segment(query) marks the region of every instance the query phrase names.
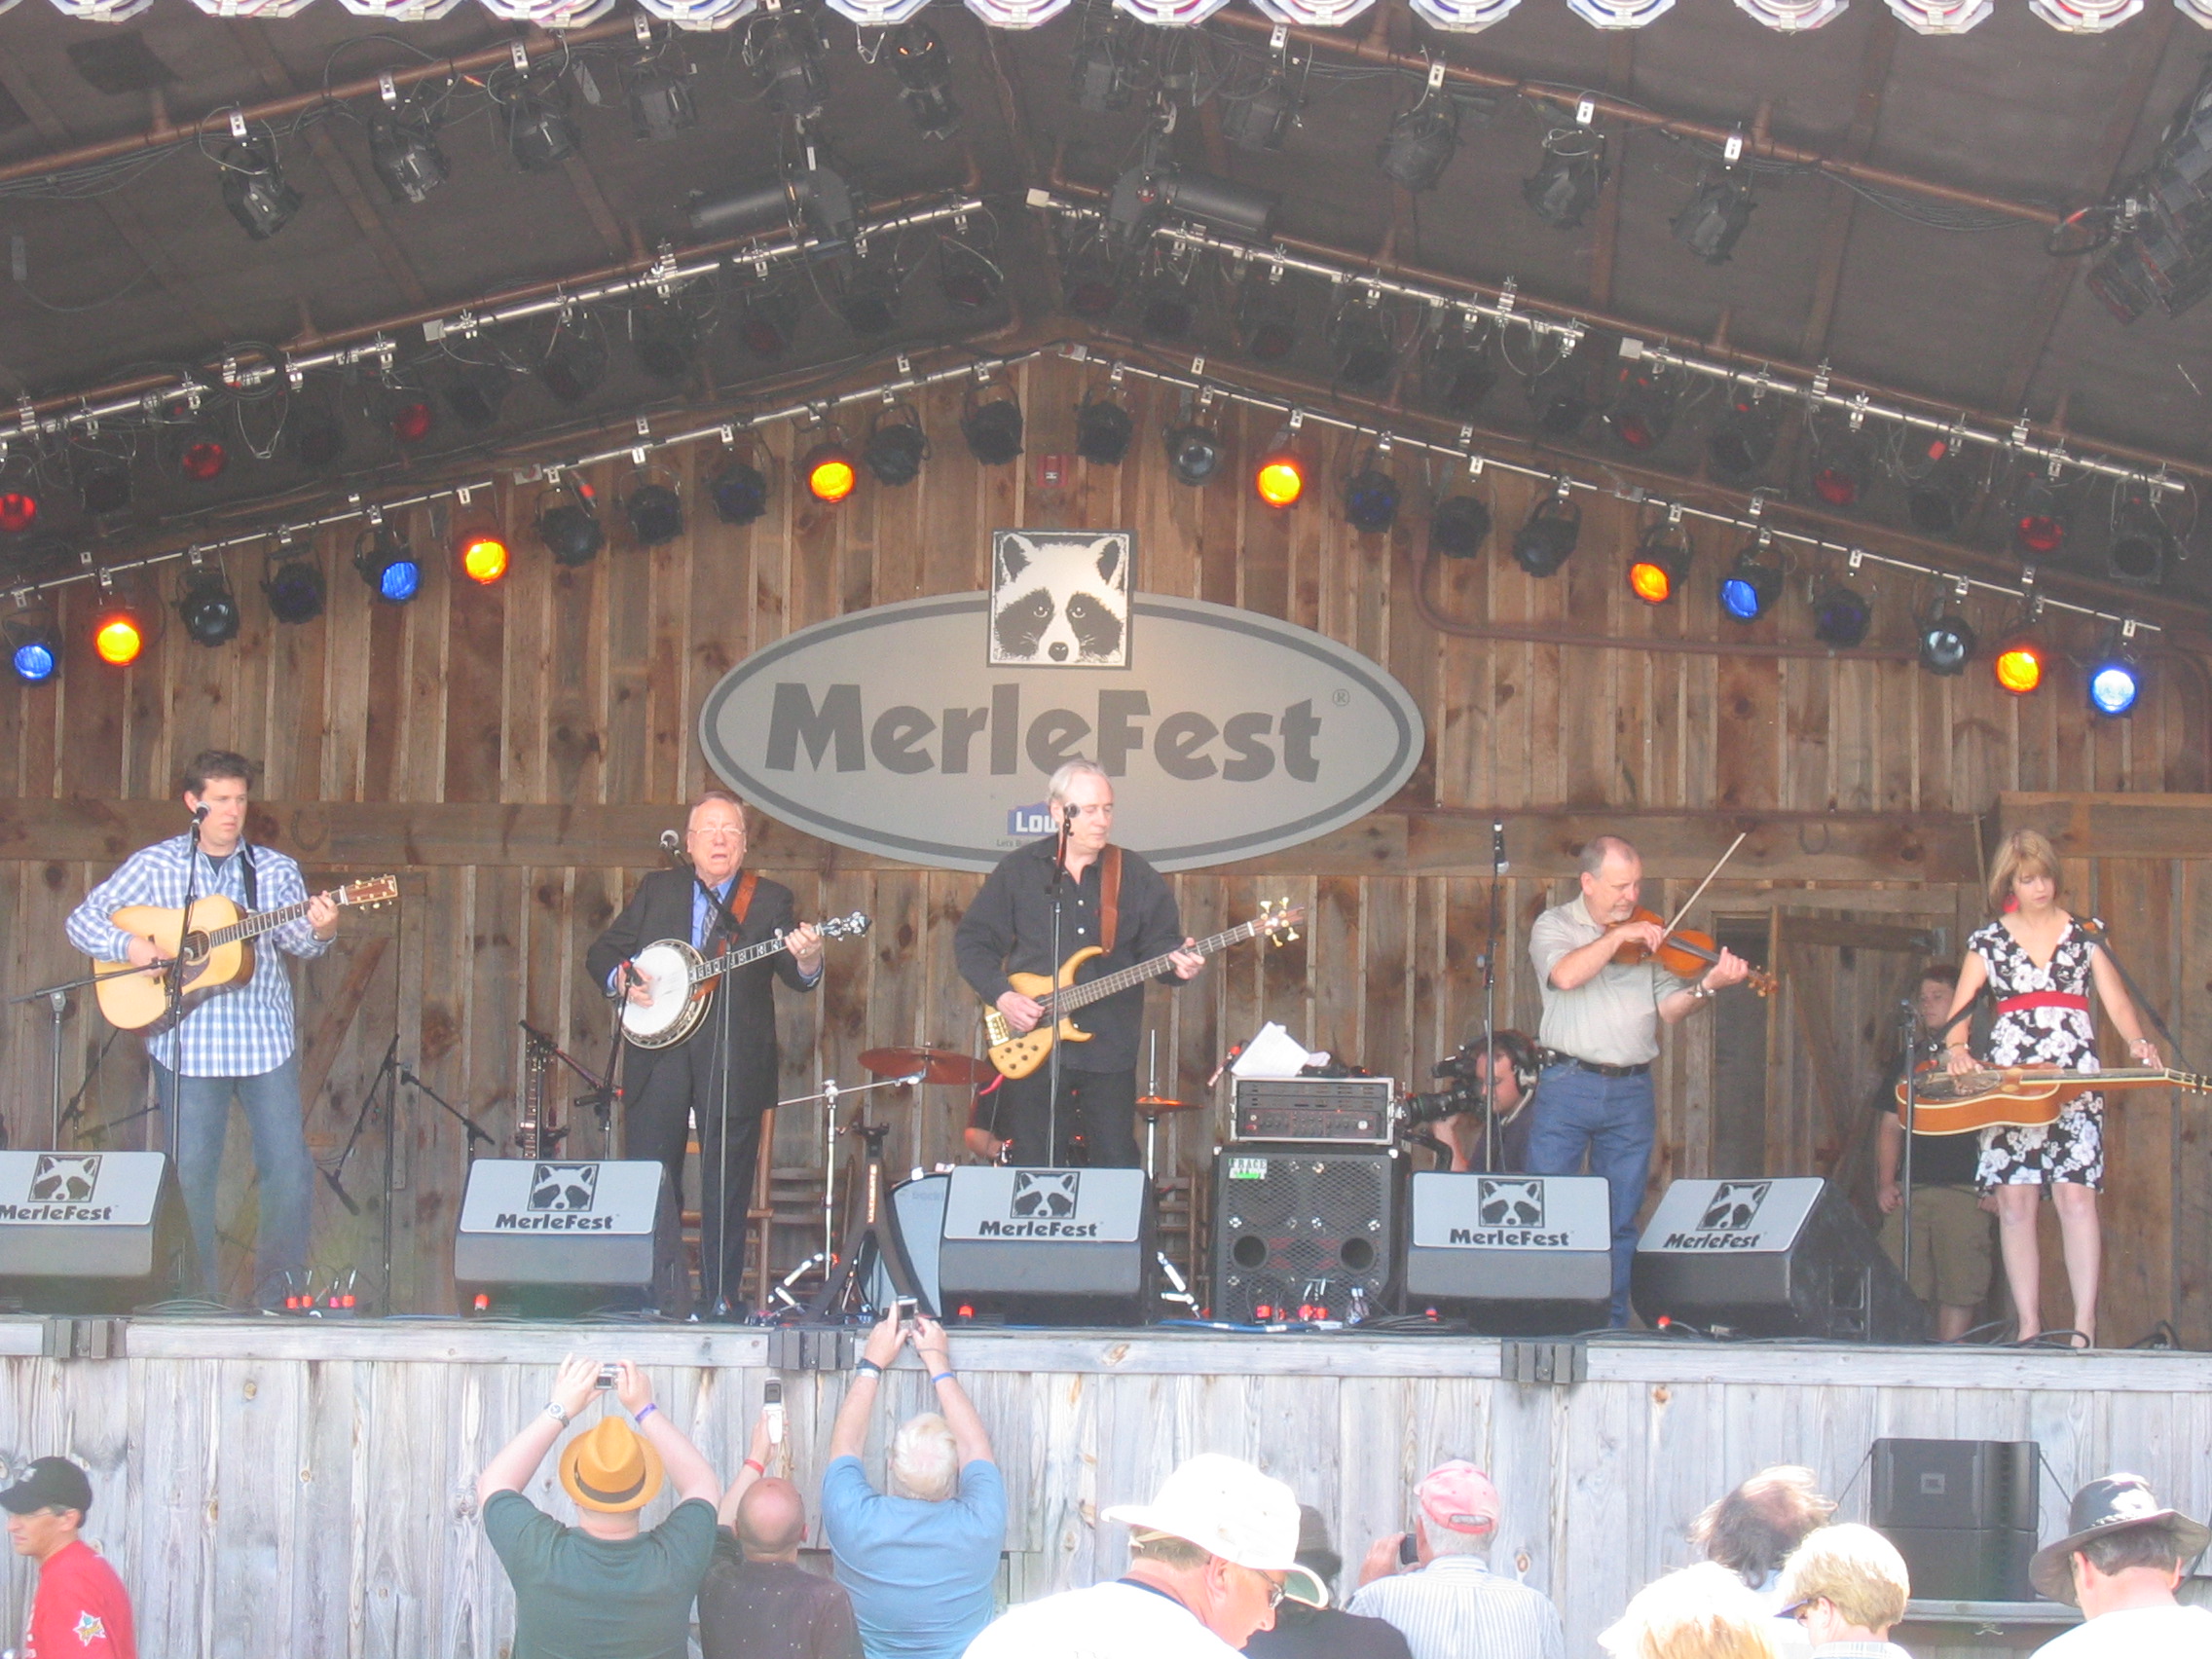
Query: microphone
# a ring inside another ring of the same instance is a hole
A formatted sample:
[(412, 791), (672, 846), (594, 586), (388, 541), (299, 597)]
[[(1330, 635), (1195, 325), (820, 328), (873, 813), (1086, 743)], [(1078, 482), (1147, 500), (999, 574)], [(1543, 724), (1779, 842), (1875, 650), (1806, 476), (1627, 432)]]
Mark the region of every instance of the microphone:
[(1078, 815), (1078, 808), (1073, 804), (1069, 804), (1063, 807), (1063, 823), (1065, 828), (1071, 831)]
[(682, 850), (682, 839), (678, 831), (672, 829), (661, 831), (659, 838), (659, 844), (664, 854), (672, 865), (688, 865), (690, 861)]
[(210, 810), (208, 804), (203, 803), (192, 810), (191, 816), (195, 824), (203, 822)]
[(1505, 847), (1505, 829), (1501, 820), (1493, 820), (1493, 871), (1501, 873), (1510, 868)]

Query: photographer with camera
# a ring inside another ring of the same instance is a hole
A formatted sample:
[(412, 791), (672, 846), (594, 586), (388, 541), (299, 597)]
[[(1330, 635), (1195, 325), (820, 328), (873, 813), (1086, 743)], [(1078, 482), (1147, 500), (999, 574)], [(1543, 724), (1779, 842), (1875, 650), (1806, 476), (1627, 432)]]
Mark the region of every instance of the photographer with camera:
[[(1528, 1108), (1534, 1094), (1539, 1064), (1534, 1043), (1520, 1031), (1497, 1031), (1488, 1047), (1479, 1041), (1464, 1044), (1455, 1054), (1437, 1063), (1433, 1075), (1451, 1082), (1449, 1088), (1411, 1096), (1405, 1105), (1404, 1122), (1419, 1138), (1435, 1141), (1446, 1155), (1450, 1172), (1524, 1173), (1531, 1116)], [(1490, 1074), (1493, 1098), (1486, 1102), (1485, 1070)]]

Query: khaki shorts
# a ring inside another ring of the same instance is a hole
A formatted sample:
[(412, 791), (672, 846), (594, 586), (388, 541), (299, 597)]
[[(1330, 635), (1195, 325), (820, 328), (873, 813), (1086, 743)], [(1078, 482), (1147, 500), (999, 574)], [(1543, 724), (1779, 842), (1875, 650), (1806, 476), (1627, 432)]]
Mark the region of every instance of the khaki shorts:
[[(1946, 1306), (1972, 1308), (1978, 1306), (1989, 1291), (1994, 1258), (1994, 1218), (1979, 1208), (1978, 1196), (1972, 1188), (1947, 1186), (1917, 1186), (1913, 1191), (1913, 1258), (1909, 1284), (1915, 1296)], [(1880, 1240), (1894, 1264), (1902, 1260), (1902, 1207), (1885, 1218)]]

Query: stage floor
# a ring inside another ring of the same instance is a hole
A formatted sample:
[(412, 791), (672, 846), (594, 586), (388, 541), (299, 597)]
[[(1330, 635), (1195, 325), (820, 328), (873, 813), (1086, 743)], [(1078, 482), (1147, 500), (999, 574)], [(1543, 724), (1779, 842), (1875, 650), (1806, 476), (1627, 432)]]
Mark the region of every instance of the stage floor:
[[(992, 1433), (1011, 1497), (1004, 1592), (1017, 1601), (1119, 1571), (1126, 1535), (1096, 1518), (1106, 1505), (1144, 1496), (1181, 1456), (1210, 1449), (1251, 1457), (1321, 1508), (1350, 1562), (1374, 1536), (1405, 1528), (1410, 1483), (1443, 1457), (1467, 1456), (1493, 1472), (1505, 1505), (1495, 1566), (1548, 1590), (1566, 1616), (1570, 1653), (1582, 1654), (1642, 1581), (1691, 1559), (1683, 1529), (1703, 1504), (1752, 1470), (1775, 1461), (1810, 1464), (1852, 1520), (1865, 1518), (1867, 1448), (1879, 1436), (2038, 1440), (2051, 1468), (2043, 1490), (2043, 1536), (2058, 1536), (2072, 1487), (2115, 1467), (2138, 1470), (2186, 1512), (2212, 1512), (2212, 1354), (1862, 1347), (1788, 1343), (1720, 1345), (1623, 1335), (1588, 1342), (1586, 1380), (1566, 1386), (1504, 1381), (1497, 1339), (1351, 1334), (1245, 1335), (1155, 1328), (1124, 1331), (960, 1330), (952, 1349)], [(137, 1600), (143, 1650), (170, 1655), (497, 1655), (512, 1625), (506, 1585), (474, 1516), (473, 1482), (482, 1463), (544, 1399), (551, 1367), (568, 1351), (633, 1357), (652, 1370), (663, 1406), (722, 1470), (739, 1464), (772, 1354), (770, 1331), (646, 1324), (531, 1325), (473, 1321), (138, 1320), (89, 1329), (0, 1318), (0, 1447), (15, 1456), (65, 1451), (92, 1468), (96, 1498), (88, 1530), (118, 1564)], [(818, 1477), (843, 1373), (784, 1371), (798, 1480)], [(924, 1405), (924, 1381), (908, 1360), (890, 1376), (877, 1430)], [(115, 1358), (41, 1358), (56, 1341), (114, 1345)], [(30, 1577), (14, 1562), (0, 1620), (19, 1620)], [(548, 1471), (532, 1493), (561, 1513)], [(1922, 1639), (1919, 1659), (1940, 1659), (1952, 1646)]]

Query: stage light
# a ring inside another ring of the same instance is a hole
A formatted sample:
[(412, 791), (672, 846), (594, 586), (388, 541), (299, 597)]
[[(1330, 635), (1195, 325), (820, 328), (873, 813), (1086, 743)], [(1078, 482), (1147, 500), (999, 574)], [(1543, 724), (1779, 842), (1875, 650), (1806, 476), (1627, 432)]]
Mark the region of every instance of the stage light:
[(203, 424), (194, 424), (177, 429), (169, 439), (177, 472), (183, 479), (193, 483), (209, 483), (220, 477), (228, 466), (228, 447), (213, 429)]
[(903, 487), (915, 481), (929, 453), (928, 441), (914, 410), (905, 404), (891, 404), (877, 413), (862, 457), (870, 475), (879, 483), (891, 487)]
[(1008, 465), (1022, 453), (1023, 422), (1021, 407), (1008, 390), (984, 400), (972, 387), (961, 423), (963, 438), (975, 459), (983, 465)]
[(1705, 263), (1715, 266), (1728, 262), (1756, 206), (1749, 178), (1726, 173), (1700, 183), (1684, 207), (1670, 222), (1670, 233)]
[(1197, 307), (1188, 287), (1188, 272), (1162, 267), (1148, 279), (1140, 295), (1139, 323), (1141, 331), (1150, 338), (1176, 344), (1187, 339), (1197, 323)]
[(1239, 237), (1261, 239), (1269, 234), (1279, 201), (1273, 194), (1229, 180), (1218, 175), (1177, 168), (1154, 170), (1148, 181), (1165, 214)]
[(457, 562), (464, 574), (480, 586), (491, 586), (502, 579), (509, 567), (509, 549), (502, 535), (491, 528), (481, 527), (463, 531), (457, 538)]
[(254, 240), (268, 240), (289, 224), (303, 203), (301, 193), (287, 182), (276, 160), (273, 140), (266, 144), (259, 141), (233, 141), (221, 153), (221, 197), (229, 211)]
[(1133, 420), (1122, 405), (1105, 396), (1087, 397), (1078, 409), (1076, 448), (1079, 455), (1087, 463), (1100, 465), (1120, 465), (1125, 458), (1133, 439)]
[(127, 508), (131, 498), (131, 481), (127, 462), (117, 458), (100, 458), (90, 461), (79, 475), (78, 483), (81, 504), (88, 515), (97, 518)]
[(698, 115), (691, 89), (676, 74), (655, 68), (635, 71), (628, 96), (634, 137), (641, 142), (670, 140), (697, 125)]
[(2162, 580), (2164, 567), (2179, 554), (2176, 538), (2159, 517), (2155, 498), (2145, 490), (2133, 490), (2115, 499), (2111, 535), (2106, 551), (2107, 571), (2112, 579), (2135, 586), (2156, 586)]
[(1580, 522), (1579, 506), (1567, 496), (1556, 493), (1540, 502), (1515, 534), (1513, 555), (1520, 568), (1533, 578), (1551, 577), (1572, 554), (1578, 541)]
[(1462, 421), (1473, 418), (1494, 385), (1498, 374), (1491, 349), (1492, 336), (1488, 327), (1469, 315), (1455, 326), (1442, 327), (1433, 338), (1421, 362), (1421, 388), (1425, 399), (1438, 413)]
[(835, 306), (840, 316), (855, 334), (869, 340), (889, 333), (897, 324), (900, 275), (894, 254), (886, 248), (866, 259), (856, 258), (840, 262)]
[(14, 672), (20, 682), (33, 684), (42, 683), (53, 679), (61, 664), (62, 645), (60, 633), (50, 615), (22, 611), (8, 618), (5, 629)]
[(1216, 98), (1222, 134), (1233, 147), (1254, 153), (1279, 152), (1298, 117), (1303, 103), (1281, 74), (1270, 74), (1255, 91), (1247, 94), (1220, 93)]
[(1907, 516), (1914, 529), (1928, 535), (1946, 535), (1957, 530), (1972, 482), (1950, 435), (1914, 435), (1905, 441), (1918, 451), (1918, 472), (1905, 471), (1905, 500)]
[(497, 424), (511, 384), (511, 378), (504, 368), (496, 364), (463, 364), (446, 384), (444, 392), (447, 408), (466, 429), (482, 431)]
[(1818, 426), (1814, 427), (1811, 483), (1814, 494), (1828, 506), (1848, 509), (1858, 504), (1865, 487), (1871, 463), (1869, 446), (1862, 432), (1847, 430), (1825, 432)]
[(1589, 416), (1592, 405), (1588, 368), (1579, 358), (1567, 355), (1528, 381), (1527, 393), (1539, 431), (1552, 438), (1569, 438), (1577, 433)]
[(698, 349), (699, 322), (678, 297), (646, 301), (626, 313), (631, 349), (641, 368), (652, 378), (666, 382), (682, 381), (689, 372)]
[(1131, 51), (1127, 25), (1117, 18), (1108, 30), (1078, 42), (1071, 58), (1071, 87), (1079, 107), (1090, 113), (1110, 113), (1129, 107), (1135, 86), (1128, 61)]
[(776, 359), (787, 353), (794, 340), (804, 302), (793, 290), (753, 291), (746, 296), (744, 314), (737, 332), (748, 352), (760, 359)]
[(1993, 675), (2001, 688), (2016, 696), (2024, 696), (2037, 690), (2042, 682), (2048, 649), (2033, 630), (2021, 630), (2001, 640), (1991, 657)]
[(961, 311), (980, 311), (996, 303), (1004, 287), (1005, 274), (998, 265), (979, 250), (949, 237), (938, 241), (940, 288), (949, 306)]
[(1835, 648), (1854, 648), (1863, 641), (1871, 625), (1871, 607), (1863, 596), (1848, 586), (1835, 584), (1822, 588), (1814, 602), (1814, 634), (1819, 641)]
[(38, 498), (27, 490), (0, 490), (0, 532), (9, 535), (24, 535), (35, 527), (40, 509)]
[(1325, 331), (1336, 378), (1344, 386), (1356, 389), (1375, 389), (1387, 380), (1396, 361), (1396, 350), (1390, 326), (1382, 310), (1378, 296), (1372, 294), (1362, 297), (1347, 297), (1329, 318)]
[(1163, 444), (1172, 475), (1178, 482), (1190, 487), (1201, 487), (1210, 482), (1218, 471), (1223, 456), (1220, 436), (1213, 428), (1197, 421), (1186, 421), (1167, 429), (1163, 435)]
[(1740, 622), (1752, 622), (1764, 616), (1780, 596), (1783, 584), (1783, 571), (1767, 557), (1770, 542), (1764, 532), (1755, 541), (1742, 549), (1720, 583), (1718, 597), (1723, 613)]
[(1419, 192), (1434, 188), (1456, 154), (1458, 138), (1458, 107), (1452, 97), (1429, 95), (1410, 109), (1395, 114), (1377, 152), (1377, 166), (1389, 180), (1408, 191)]
[(822, 114), (826, 85), (822, 58), (825, 43), (818, 23), (793, 12), (778, 11), (757, 15), (749, 25), (742, 46), (742, 57), (771, 107), (800, 123), (811, 122)]
[(1386, 532), (1394, 524), (1400, 503), (1400, 492), (1397, 481), (1372, 461), (1354, 472), (1345, 485), (1345, 508), (1346, 519), (1355, 530), (1368, 534)]
[(1546, 223), (1560, 229), (1577, 228), (1597, 201), (1606, 173), (1603, 137), (1594, 130), (1579, 129), (1554, 129), (1544, 138), (1542, 159), (1536, 171), (1522, 182), (1524, 202)]
[(273, 557), (262, 585), (272, 615), (280, 623), (299, 626), (321, 616), (326, 604), (326, 583), (320, 566), (310, 552), (280, 549)]
[(2009, 506), (2013, 547), (2023, 558), (2046, 558), (2057, 552), (2065, 541), (2069, 526), (2067, 509), (2053, 481), (2043, 475), (2031, 473), (2023, 477), (2014, 489)]
[(342, 420), (334, 408), (317, 402), (308, 402), (294, 409), (287, 418), (288, 439), (294, 460), (311, 470), (323, 471), (331, 469), (346, 453), (348, 438)]
[(949, 56), (933, 24), (924, 16), (918, 16), (889, 31), (888, 46), (894, 71), (901, 84), (901, 96), (917, 130), (925, 138), (942, 140), (951, 136), (959, 128), (960, 113), (950, 94), (951, 64)]
[(2101, 656), (2090, 665), (2087, 680), (2088, 703), (2094, 713), (2107, 718), (2120, 718), (2132, 713), (2140, 693), (2140, 676), (2136, 665), (2124, 655), (2113, 653)]
[(1298, 342), (1299, 329), (1295, 298), (1282, 281), (1279, 266), (1266, 273), (1256, 270), (1248, 274), (1239, 287), (1234, 321), (1240, 347), (1247, 355), (1260, 362), (1276, 362), (1289, 354)]
[(1732, 392), (1729, 405), (1707, 436), (1707, 454), (1712, 473), (1730, 483), (1746, 483), (1755, 478), (1773, 457), (1778, 441), (1782, 413), (1778, 401), (1770, 402), (1752, 388), (1738, 387)]
[(1255, 470), (1255, 489), (1261, 499), (1272, 507), (1288, 508), (1303, 498), (1306, 481), (1304, 460), (1295, 447), (1295, 436), (1292, 428), (1286, 427), (1278, 432)]
[(1477, 556), (1491, 532), (1493, 520), (1489, 507), (1480, 498), (1470, 496), (1454, 496), (1439, 503), (1430, 519), (1429, 547), (1432, 553), (1452, 559), (1470, 559)]
[(433, 406), (426, 393), (408, 391), (398, 395), (389, 407), (387, 424), (395, 441), (403, 445), (410, 445), (424, 441), (432, 430), (435, 419)]
[(372, 112), (367, 134), (372, 166), (394, 203), (421, 204), (450, 177), (450, 166), (435, 136), (434, 122), (413, 98), (397, 98)]
[(589, 484), (564, 476), (542, 495), (534, 525), (535, 534), (561, 566), (577, 567), (591, 562), (605, 546), (606, 533), (597, 509), (596, 493)]
[(128, 667), (139, 659), (145, 645), (144, 630), (129, 606), (113, 595), (111, 590), (92, 618), (92, 637), (95, 653), (110, 666)]
[(828, 504), (840, 503), (850, 496), (857, 483), (858, 467), (851, 451), (839, 440), (831, 439), (816, 444), (801, 461), (800, 469), (810, 495), (816, 499)]
[(420, 591), (422, 571), (408, 539), (380, 517), (373, 517), (367, 529), (357, 535), (353, 561), (356, 572), (381, 602), (396, 606), (411, 602)]
[(1680, 531), (1677, 519), (1652, 525), (1643, 535), (1628, 570), (1628, 585), (1636, 598), (1652, 607), (1665, 605), (1678, 596), (1694, 554), (1685, 534)]
[(525, 78), (517, 90), (502, 101), (505, 137), (510, 155), (525, 172), (547, 171), (581, 152), (580, 128), (554, 96), (535, 91)]
[(769, 497), (768, 480), (759, 468), (734, 454), (713, 477), (707, 487), (719, 518), (725, 524), (741, 526), (752, 524), (765, 515)]
[(608, 353), (603, 331), (589, 313), (580, 313), (557, 322), (537, 368), (537, 377), (551, 394), (562, 403), (577, 404), (591, 396), (605, 381), (608, 366)]
[(1667, 436), (1678, 395), (1675, 384), (1658, 368), (1639, 360), (1622, 363), (1614, 398), (1604, 418), (1604, 424), (1616, 442), (1629, 451), (1641, 454), (1654, 448)]
[(617, 498), (633, 538), (640, 546), (648, 548), (668, 543), (682, 535), (685, 523), (681, 493), (675, 473), (657, 465), (637, 468), (632, 472)]
[(1938, 612), (1922, 625), (1919, 637), (1919, 657), (1923, 667), (1939, 676), (1952, 677), (1963, 673), (1973, 655), (1976, 642), (1974, 632), (1963, 617), (1954, 612)]
[(195, 565), (187, 573), (176, 607), (189, 639), (203, 646), (220, 646), (236, 638), (241, 621), (235, 594), (218, 565)]

